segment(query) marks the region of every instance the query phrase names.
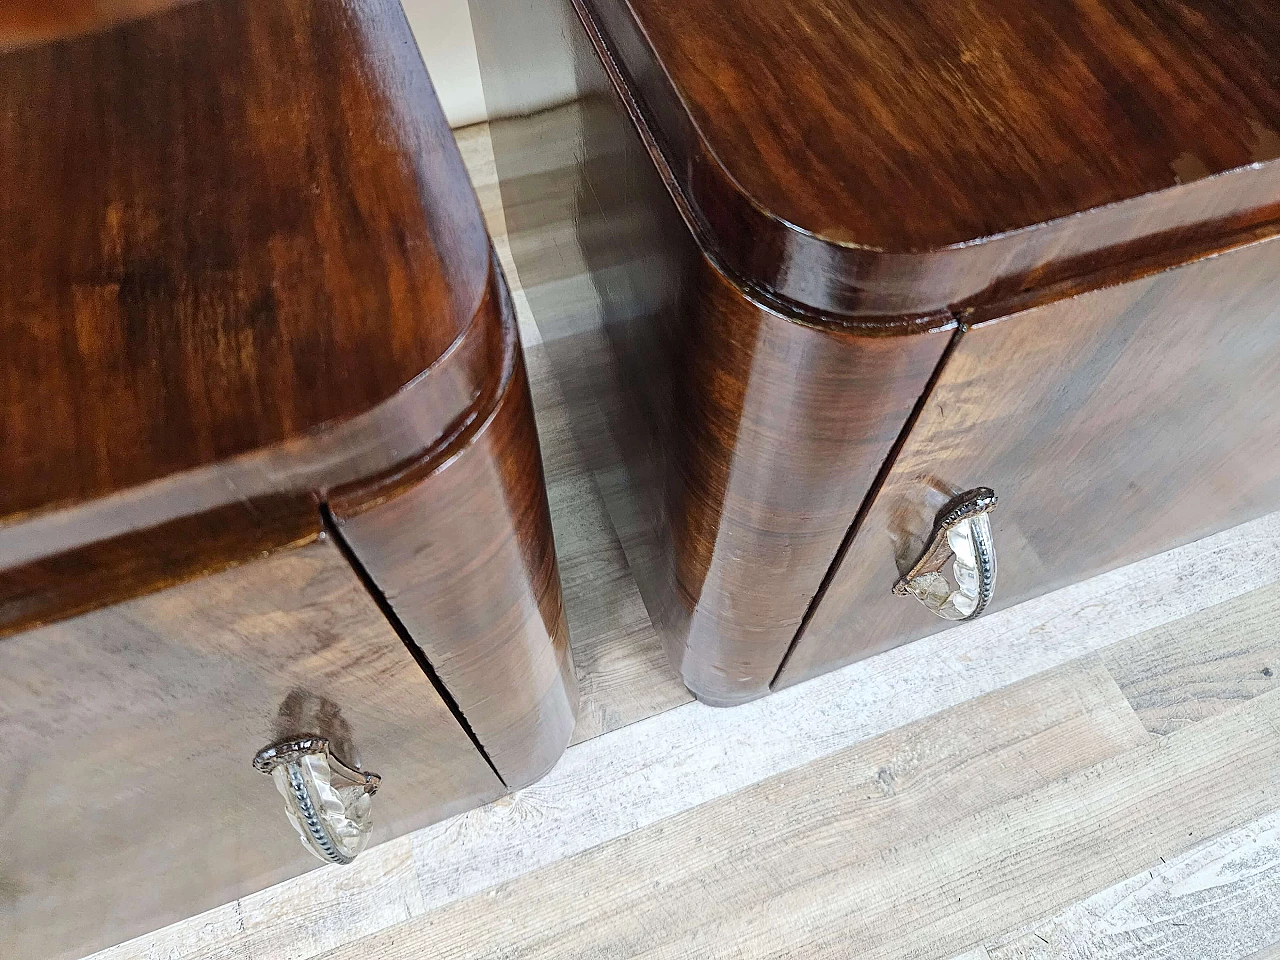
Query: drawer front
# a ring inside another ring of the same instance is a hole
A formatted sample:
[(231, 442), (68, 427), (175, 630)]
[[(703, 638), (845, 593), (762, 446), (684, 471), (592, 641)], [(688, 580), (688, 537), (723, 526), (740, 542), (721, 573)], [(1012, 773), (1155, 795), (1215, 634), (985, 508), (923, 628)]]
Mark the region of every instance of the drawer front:
[(1012, 604), (1280, 508), (1280, 251), (1280, 240), (1272, 238), (1156, 275), (1022, 312), (964, 332), (779, 677), (784, 686), (948, 626), (923, 605), (891, 591), (919, 554), (941, 506), (951, 495), (983, 486), (993, 488), (1000, 501), (990, 518), (999, 570), (991, 609)]
[(494, 799), (504, 789), (333, 544), (324, 538), (212, 576), (0, 641), (0, 761), (7, 772), (0, 793), (0, 940), (6, 960), (78, 956), (225, 902), (320, 865), (300, 844), (271, 779), (252, 769), (258, 749), (287, 737), (313, 733), (330, 739), (339, 758), (382, 776), (372, 807), (374, 843)]

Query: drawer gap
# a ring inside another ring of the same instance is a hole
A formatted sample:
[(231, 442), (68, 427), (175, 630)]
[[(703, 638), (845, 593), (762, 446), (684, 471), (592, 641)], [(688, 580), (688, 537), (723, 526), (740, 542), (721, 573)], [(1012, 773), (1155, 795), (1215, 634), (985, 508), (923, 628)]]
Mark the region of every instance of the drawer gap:
[(956, 316), (958, 324), (926, 385), (884, 461), (841, 542), (829, 566), (817, 591), (811, 600), (796, 632), (770, 683), (770, 690), (774, 688), (803, 637), (806, 629), (856, 537), (871, 507), (876, 499), (954, 351), (968, 327)]
[(505, 789), (509, 787), (457, 702), (422, 649), (415, 641), (380, 588), (359, 560), (343, 536), (328, 504), (321, 501), (319, 508), (324, 528), (382, 614), (430, 682), (441, 699)]

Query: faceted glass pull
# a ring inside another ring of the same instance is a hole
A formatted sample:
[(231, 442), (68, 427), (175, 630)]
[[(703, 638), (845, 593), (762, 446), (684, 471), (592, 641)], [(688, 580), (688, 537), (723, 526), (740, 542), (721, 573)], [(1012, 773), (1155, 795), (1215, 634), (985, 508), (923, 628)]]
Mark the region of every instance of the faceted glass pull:
[[(996, 582), (997, 568), (989, 515), (996, 505), (997, 497), (990, 488), (980, 487), (953, 498), (939, 513), (923, 554), (893, 588), (896, 595), (912, 595), (941, 618), (955, 621), (970, 620), (980, 616), (991, 600)], [(955, 560), (951, 566), (953, 583), (942, 573), (949, 559)]]
[(286, 812), (306, 849), (322, 861), (340, 864), (351, 863), (367, 844), (372, 827), (371, 810), (372, 798), (381, 783), (379, 776), (347, 767), (331, 754), (329, 741), (321, 737), (307, 736), (277, 743), (260, 751), (253, 761), (254, 769), (271, 776), (285, 802)]

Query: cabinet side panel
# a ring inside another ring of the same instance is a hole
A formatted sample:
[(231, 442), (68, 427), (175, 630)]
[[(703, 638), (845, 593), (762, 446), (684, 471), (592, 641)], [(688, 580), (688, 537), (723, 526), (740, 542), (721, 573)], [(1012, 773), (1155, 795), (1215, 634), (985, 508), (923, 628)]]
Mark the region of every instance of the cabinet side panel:
[(779, 679), (788, 685), (948, 626), (913, 599), (891, 596), (891, 587), (916, 556), (937, 510), (949, 494), (982, 485), (993, 487), (1001, 500), (991, 519), (999, 564), (994, 610), (1216, 532), (1280, 507), (1280, 239), (1270, 239), (1154, 275), (1026, 311), (967, 331), (951, 356), (904, 447)]
[[(719, 706), (742, 702), (765, 694), (859, 507), (950, 340), (947, 331), (876, 337), (807, 325), (764, 306), (724, 274), (699, 246), (656, 161), (568, 0), (544, 0), (545, 16), (571, 17), (563, 42), (545, 55), (571, 56), (582, 100), (558, 111), (492, 125), (494, 148), (516, 263), (570, 408), (584, 424), (578, 436), (602, 489), (650, 615), (686, 685), (702, 700)], [(566, 318), (563, 278), (547, 276), (553, 263), (578, 263), (592, 280), (598, 313)], [(571, 239), (541, 228), (557, 247), (554, 259), (521, 238), (552, 205), (573, 227)], [(487, 85), (505, 82), (503, 56), (481, 61)], [(478, 32), (491, 17), (494, 0), (473, 0)], [(601, 432), (590, 422), (602, 413), (608, 426)], [(570, 164), (553, 156), (572, 145)], [(569, 200), (548, 203), (557, 190)]]
[[(652, 501), (643, 515), (652, 519), (657, 551), (637, 576), (669, 652), (690, 689), (706, 702), (726, 706), (765, 694), (846, 533), (950, 339), (945, 331), (908, 337), (847, 337), (809, 328), (761, 309), (704, 260), (696, 264), (689, 312), (681, 317), (631, 318), (630, 323), (670, 321), (659, 349), (637, 350), (631, 330), (612, 330), (631, 398), (644, 406), (642, 415), (626, 422), (655, 426), (649, 445), (629, 458), (637, 502)], [(666, 377), (668, 389), (654, 389)]]
[(518, 346), (511, 341), (505, 385), (487, 419), (419, 471), (394, 479), (391, 490), (347, 492), (329, 504), (341, 537), (455, 701), (457, 709), (507, 785), (514, 789), (535, 781), (552, 767), (569, 742), (576, 717), (577, 691), (527, 378)]
[(4, 842), (0, 855), (0, 940), (6, 960), (75, 958), (198, 913), (321, 865), (300, 844), (272, 782), (251, 766), (257, 750), (280, 739), (307, 734), (326, 736), (341, 759), (382, 775), (382, 785), (373, 803), (375, 843), (493, 800), (504, 790), (333, 544), (323, 539), (248, 564), (0, 641), (0, 765), (8, 772), (1, 790)]

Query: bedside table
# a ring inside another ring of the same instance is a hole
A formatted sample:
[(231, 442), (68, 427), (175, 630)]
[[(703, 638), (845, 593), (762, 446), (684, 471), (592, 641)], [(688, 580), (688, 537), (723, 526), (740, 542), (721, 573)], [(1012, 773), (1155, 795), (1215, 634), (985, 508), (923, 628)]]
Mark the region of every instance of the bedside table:
[(0, 936), (6, 958), (76, 957), (257, 890), (323, 862), (349, 863), (362, 848), (496, 798), (543, 775), (571, 737), (577, 700), (537, 441), (514, 313), (468, 178), (398, 3), (387, 0), (205, 0), (84, 32), (17, 46), (0, 55), (0, 376), (4, 481), (0, 489), (0, 759), (10, 774), (1, 793)]
[[(519, 104), (520, 77), (555, 66), (577, 86), (576, 241), (593, 273), (618, 370), (595, 389), (618, 397), (614, 432), (629, 484), (611, 506), (647, 606), (684, 683), (705, 703), (733, 705), (965, 620), (1223, 529), (1280, 507), (1280, 160), (1280, 92), (1275, 69), (1280, 23), (1263, 0), (1092, 4), (1063, 0), (1036, 4), (753, 0), (471, 0), (486, 89), (493, 102)], [(514, 169), (504, 187), (516, 202), (522, 186)], [(503, 175), (503, 136), (495, 124), (495, 152)]]

